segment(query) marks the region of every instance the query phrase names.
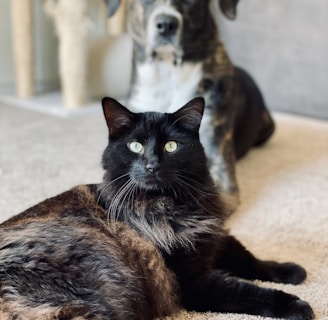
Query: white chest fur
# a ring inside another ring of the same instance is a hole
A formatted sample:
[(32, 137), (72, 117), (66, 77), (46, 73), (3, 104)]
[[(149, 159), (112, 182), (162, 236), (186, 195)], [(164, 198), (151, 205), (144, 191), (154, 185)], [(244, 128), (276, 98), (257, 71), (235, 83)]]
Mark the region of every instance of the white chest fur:
[(202, 76), (202, 63), (184, 63), (181, 65), (174, 65), (173, 63), (166, 61), (154, 61), (136, 65), (136, 83), (130, 100), (128, 105), (136, 112), (152, 111), (165, 112), (173, 112), (190, 100), (195, 97), (195, 93)]

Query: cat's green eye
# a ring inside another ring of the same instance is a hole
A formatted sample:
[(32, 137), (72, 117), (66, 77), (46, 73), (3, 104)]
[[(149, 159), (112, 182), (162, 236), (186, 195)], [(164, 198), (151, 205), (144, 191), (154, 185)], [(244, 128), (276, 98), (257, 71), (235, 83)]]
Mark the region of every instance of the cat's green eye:
[(128, 147), (132, 152), (140, 154), (143, 153), (144, 150), (144, 146), (139, 142), (137, 141), (133, 141), (128, 143)]
[(178, 146), (177, 142), (173, 141), (168, 141), (164, 146), (164, 150), (169, 153), (175, 152), (178, 148)]

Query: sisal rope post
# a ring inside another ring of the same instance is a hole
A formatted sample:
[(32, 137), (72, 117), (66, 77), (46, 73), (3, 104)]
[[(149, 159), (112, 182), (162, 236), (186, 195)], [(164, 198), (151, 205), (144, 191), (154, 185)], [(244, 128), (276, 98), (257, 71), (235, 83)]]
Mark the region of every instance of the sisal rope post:
[(116, 13), (109, 19), (108, 20), (108, 32), (110, 36), (117, 36), (121, 35), (125, 32), (126, 18), (126, 0), (122, 0), (120, 5)]
[(34, 61), (33, 56), (34, 52), (33, 47), (33, 33), (32, 0), (11, 0), (11, 17), (12, 23), (13, 47), (15, 71), (16, 85), (16, 95), (22, 98), (28, 98), (34, 95), (35, 91), (34, 82)]

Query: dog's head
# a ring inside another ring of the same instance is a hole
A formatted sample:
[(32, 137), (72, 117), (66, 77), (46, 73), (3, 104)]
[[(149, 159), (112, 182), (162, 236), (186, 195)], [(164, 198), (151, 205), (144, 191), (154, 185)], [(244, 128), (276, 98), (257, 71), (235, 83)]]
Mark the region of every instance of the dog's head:
[[(238, 0), (128, 0), (128, 18), (127, 20), (129, 31), (135, 42), (145, 49), (145, 53), (148, 58), (159, 56), (166, 54), (173, 54), (176, 60), (183, 59), (194, 59), (201, 58), (202, 54), (209, 51), (215, 44), (215, 40), (217, 36), (217, 19), (219, 7), (224, 14), (230, 19), (234, 19), (236, 14), (236, 8)], [(113, 1), (112, 8), (116, 6), (117, 1)]]

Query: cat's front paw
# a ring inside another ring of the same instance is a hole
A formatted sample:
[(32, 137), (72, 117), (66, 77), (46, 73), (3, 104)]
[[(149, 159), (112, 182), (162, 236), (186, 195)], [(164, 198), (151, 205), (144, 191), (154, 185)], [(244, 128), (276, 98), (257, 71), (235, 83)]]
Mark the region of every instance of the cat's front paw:
[(263, 312), (258, 314), (268, 317), (290, 320), (311, 320), (315, 318), (314, 313), (310, 305), (306, 302), (298, 298), (297, 296), (289, 294), (279, 290), (273, 290), (272, 293), (273, 293), (271, 302), (263, 308)]
[(312, 309), (308, 303), (302, 300), (298, 299), (296, 299), (296, 300), (292, 302), (290, 306), (290, 309), (287, 313), (287, 319), (296, 320), (310, 320), (315, 318), (314, 313)]
[(296, 298), (291, 301), (285, 306), (281, 305), (281, 310), (280, 310), (274, 315), (285, 319), (292, 320), (311, 320), (315, 318), (314, 313), (310, 305), (306, 302), (302, 300), (297, 297), (294, 297)]
[(274, 282), (283, 283), (298, 284), (304, 281), (306, 277), (306, 272), (304, 268), (294, 263), (279, 263), (271, 261), (267, 261), (269, 262), (266, 262), (269, 270), (270, 270), (270, 278), (269, 280)]

